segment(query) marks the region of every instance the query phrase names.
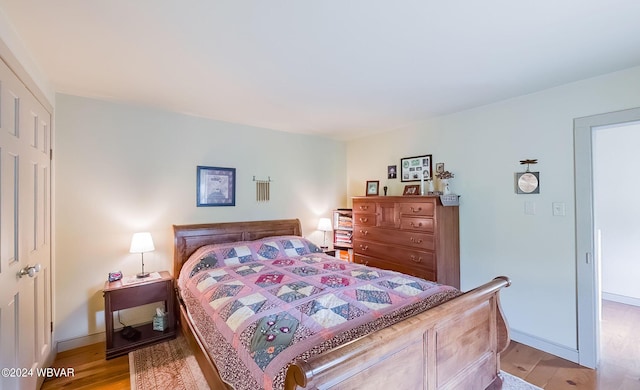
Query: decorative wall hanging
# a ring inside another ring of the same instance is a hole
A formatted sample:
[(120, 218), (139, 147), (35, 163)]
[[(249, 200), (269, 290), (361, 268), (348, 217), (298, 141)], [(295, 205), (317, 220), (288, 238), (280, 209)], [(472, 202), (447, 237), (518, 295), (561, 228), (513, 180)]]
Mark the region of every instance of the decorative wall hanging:
[(521, 160), (520, 163), (522, 165), (527, 164), (526, 172), (519, 172), (515, 174), (515, 188), (517, 194), (538, 194), (540, 190), (539, 172), (530, 172), (530, 164), (536, 164), (538, 159), (527, 159), (525, 160)]
[(235, 168), (212, 167), (206, 166), (197, 166), (197, 207), (218, 206), (235, 206), (235, 194), (236, 172)]
[(395, 165), (389, 165), (387, 171), (388, 175), (388, 179), (396, 179), (397, 177), (397, 166)]
[(432, 167), (432, 155), (425, 155), (421, 156), (418, 156), (406, 158), (402, 158), (400, 162), (401, 176), (401, 181), (403, 182), (427, 180), (431, 179)]
[(270, 184), (271, 180), (269, 176), (267, 180), (257, 180), (255, 176), (253, 176), (253, 181), (256, 182), (256, 201), (261, 202), (266, 202), (270, 200)]

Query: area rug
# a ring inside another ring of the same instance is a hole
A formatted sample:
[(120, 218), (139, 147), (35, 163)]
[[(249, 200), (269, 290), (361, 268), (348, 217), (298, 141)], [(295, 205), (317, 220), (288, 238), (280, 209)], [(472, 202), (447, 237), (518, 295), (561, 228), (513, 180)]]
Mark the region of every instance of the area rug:
[(131, 386), (131, 390), (210, 390), (195, 358), (184, 337), (179, 335), (176, 339), (146, 347), (129, 353), (129, 362)]
[[(184, 337), (179, 335), (176, 339), (147, 347), (129, 353), (129, 359), (131, 390), (210, 390), (195, 358)], [(542, 390), (542, 389), (506, 372), (502, 371), (503, 381), (503, 390)]]
[(501, 372), (503, 379), (503, 383), (502, 390), (542, 390), (541, 388), (529, 383), (518, 377), (512, 375), (501, 370)]

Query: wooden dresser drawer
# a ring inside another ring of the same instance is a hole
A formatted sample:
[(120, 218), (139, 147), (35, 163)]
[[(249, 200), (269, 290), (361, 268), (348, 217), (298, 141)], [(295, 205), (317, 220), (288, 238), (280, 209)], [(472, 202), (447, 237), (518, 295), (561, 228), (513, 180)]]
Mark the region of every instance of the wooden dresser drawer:
[(382, 259), (358, 254), (354, 254), (354, 262), (372, 267), (399, 272), (431, 281), (436, 281), (436, 275), (434, 271), (420, 266), (414, 266), (411, 264), (405, 264), (392, 262)]
[(415, 250), (363, 240), (354, 239), (354, 253), (378, 258), (396, 264), (403, 264), (421, 268), (428, 270), (435, 271), (435, 256), (434, 252)]
[(355, 239), (382, 242), (387, 242), (399, 245), (403, 245), (420, 249), (435, 250), (435, 238), (433, 234), (410, 231), (401, 231), (393, 229), (383, 229), (372, 227), (359, 226), (353, 231), (353, 238)]
[(400, 214), (403, 216), (407, 215), (424, 216), (434, 216), (435, 206), (435, 202), (416, 202), (412, 203), (399, 203), (400, 210)]
[(358, 200), (360, 201), (354, 201), (353, 206), (353, 212), (356, 213), (372, 213), (372, 214), (376, 212), (376, 203), (373, 201), (368, 202), (370, 201)]
[(405, 217), (401, 217), (400, 222), (400, 229), (405, 230), (413, 230), (432, 233), (435, 231), (435, 226), (433, 218), (427, 218)]
[(375, 214), (354, 213), (353, 218), (354, 226), (359, 227), (361, 226), (370, 227), (376, 226), (377, 222), (377, 218), (376, 214)]

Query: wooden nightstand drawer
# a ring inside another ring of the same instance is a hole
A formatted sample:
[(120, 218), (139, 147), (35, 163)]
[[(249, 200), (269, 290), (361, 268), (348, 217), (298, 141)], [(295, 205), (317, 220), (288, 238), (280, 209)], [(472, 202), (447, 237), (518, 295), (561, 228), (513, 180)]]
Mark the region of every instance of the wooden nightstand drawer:
[[(165, 301), (169, 298), (172, 288), (172, 281), (170, 280), (165, 281), (161, 280), (156, 283), (138, 286), (134, 288), (124, 288), (110, 292), (111, 306), (111, 311), (116, 311), (124, 309), (143, 305), (156, 302)], [(159, 285), (164, 285), (164, 287), (159, 287)]]

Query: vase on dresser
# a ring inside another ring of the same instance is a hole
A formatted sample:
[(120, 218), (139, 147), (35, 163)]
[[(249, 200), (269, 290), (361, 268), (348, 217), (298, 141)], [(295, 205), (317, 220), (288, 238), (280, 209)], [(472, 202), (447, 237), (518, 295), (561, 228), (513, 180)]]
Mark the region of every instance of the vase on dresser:
[(450, 189), (449, 188), (449, 179), (441, 179), (442, 192), (446, 195), (451, 193)]

